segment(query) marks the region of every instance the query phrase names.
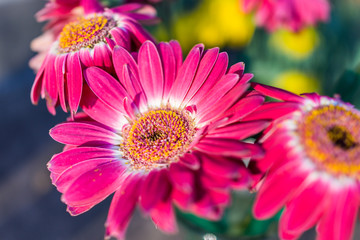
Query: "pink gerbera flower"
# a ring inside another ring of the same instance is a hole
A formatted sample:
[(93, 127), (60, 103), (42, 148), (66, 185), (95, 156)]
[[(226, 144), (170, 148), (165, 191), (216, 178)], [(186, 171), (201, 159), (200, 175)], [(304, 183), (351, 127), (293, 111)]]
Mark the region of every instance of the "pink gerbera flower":
[[(137, 4), (133, 4), (125, 5), (111, 9), (105, 9), (95, 0), (75, 1), (81, 3), (84, 10), (84, 14), (73, 21), (74, 15), (69, 14), (59, 20), (62, 12), (57, 8), (53, 11), (48, 11), (43, 15), (48, 17), (40, 19), (51, 19), (50, 23), (55, 24), (51, 31), (47, 33), (45, 42), (49, 42), (54, 38), (58, 39), (52, 43), (49, 50), (43, 44), (41, 50), (47, 50), (45, 58), (36, 76), (31, 93), (31, 99), (33, 104), (37, 104), (40, 97), (45, 98), (49, 112), (55, 115), (55, 107), (60, 104), (65, 113), (69, 107), (72, 114), (77, 111), (82, 93), (83, 83), (83, 77), (82, 72), (83, 68), (91, 66), (98, 66), (110, 72), (113, 72), (113, 65), (111, 59), (112, 49), (115, 45), (119, 45), (129, 50), (137, 50), (141, 43), (152, 38), (140, 25), (134, 18), (143, 19), (145, 15), (141, 14), (133, 13), (133, 11), (138, 10), (143, 5)], [(63, 26), (61, 32), (57, 34), (57, 29), (59, 25)], [(56, 2), (49, 2), (50, 5), (60, 5)], [(44, 38), (40, 38), (40, 42), (44, 43)], [(66, 22), (65, 20), (73, 20)], [(69, 9), (64, 7), (62, 9)]]
[(248, 12), (255, 9), (256, 13), (255, 18), (257, 25), (265, 27), (268, 31), (273, 31), (282, 27), (285, 27), (293, 31), (297, 31), (306, 26), (310, 25), (314, 25), (319, 21), (327, 21), (329, 17), (330, 7), (328, 0), (244, 0), (244, 10)]
[[(254, 84), (255, 89), (271, 97), (285, 101), (263, 104), (262, 111), (272, 112), (273, 123), (260, 140), (266, 150), (266, 156), (257, 162), (258, 167), (267, 173), (260, 186), (253, 209), (255, 216), (262, 219), (272, 216), (282, 208), (286, 207), (280, 219), (279, 230), (281, 239), (296, 239), (305, 231), (315, 226), (317, 231), (319, 240), (328, 240), (337, 239), (346, 240), (351, 239), (359, 206), (360, 194), (359, 186), (360, 168), (360, 111), (336, 98), (331, 98), (313, 93), (300, 96), (271, 87), (262, 85)], [(263, 114), (259, 108), (259, 115)]]
[(161, 43), (157, 47), (149, 40), (142, 45), (136, 58), (122, 47), (114, 47), (113, 60), (118, 80), (98, 67), (91, 67), (85, 70), (84, 75), (89, 87), (84, 93), (82, 108), (93, 120), (85, 117), (57, 125), (49, 133), (55, 140), (68, 145), (64, 152), (54, 156), (48, 165), (53, 183), (63, 195), (61, 200), (68, 205), (68, 210), (73, 216), (88, 210), (115, 191), (106, 223), (106, 235), (122, 239), (130, 218), (135, 206), (139, 204), (143, 211), (148, 214), (159, 228), (166, 232), (176, 232), (176, 226), (172, 204), (176, 204), (179, 208), (213, 220), (219, 219), (230, 200), (230, 188), (244, 188), (248, 186), (250, 178), (242, 159), (246, 157), (260, 157), (264, 153), (258, 145), (239, 141), (259, 132), (268, 125), (268, 121), (260, 120), (247, 121), (246, 118), (264, 102), (264, 96), (246, 91), (253, 74), (244, 74), (244, 63), (234, 64), (228, 71), (228, 56), (216, 48), (205, 51), (203, 45), (195, 45), (183, 63), (181, 49), (177, 42)]

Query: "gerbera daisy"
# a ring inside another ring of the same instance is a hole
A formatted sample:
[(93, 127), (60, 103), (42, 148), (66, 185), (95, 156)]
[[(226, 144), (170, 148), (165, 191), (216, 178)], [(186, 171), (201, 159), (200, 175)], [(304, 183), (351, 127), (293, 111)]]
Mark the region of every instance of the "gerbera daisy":
[(265, 27), (268, 31), (273, 31), (283, 27), (287, 28), (294, 31), (297, 31), (306, 26), (315, 25), (319, 21), (327, 21), (329, 17), (330, 7), (328, 0), (244, 0), (244, 10), (248, 12), (255, 10), (255, 20), (257, 25)]
[(62, 201), (68, 205), (68, 210), (73, 216), (88, 210), (115, 191), (106, 223), (106, 235), (122, 239), (132, 213), (137, 203), (147, 213), (161, 230), (169, 233), (176, 231), (176, 226), (172, 204), (173, 202), (181, 209), (212, 220), (219, 219), (230, 200), (229, 189), (234, 188), (244, 189), (249, 185), (250, 176), (241, 158), (248, 157), (260, 157), (264, 153), (258, 145), (239, 141), (259, 132), (269, 124), (267, 120), (242, 121), (242, 119), (257, 109), (264, 101), (264, 96), (246, 91), (253, 74), (244, 74), (244, 63), (234, 64), (228, 71), (228, 55), (216, 48), (205, 51), (202, 44), (196, 45), (183, 62), (180, 45), (174, 41), (156, 46), (148, 40), (142, 45), (136, 59), (122, 47), (114, 47), (113, 60), (118, 80), (100, 68), (90, 67), (83, 72), (89, 87), (84, 92), (82, 108), (92, 119), (83, 116), (78, 119), (58, 125), (51, 129), (50, 134), (56, 141), (66, 144), (66, 150), (52, 158), (48, 165), (53, 183), (62, 194)]
[[(83, 81), (83, 77), (82, 72), (83, 68), (91, 66), (98, 66), (110, 72), (114, 71), (111, 59), (111, 50), (115, 45), (119, 45), (131, 50), (137, 50), (141, 43), (152, 38), (141, 26), (136, 19), (142, 20), (150, 16), (133, 12), (140, 9), (142, 5), (138, 4), (123, 5), (112, 9), (105, 9), (95, 0), (77, 1), (82, 7), (85, 13), (73, 21), (74, 14), (71, 13), (62, 18), (59, 9), (52, 11), (47, 11), (42, 19), (51, 19), (50, 23), (55, 24), (52, 29), (47, 32), (47, 43), (54, 38), (58, 39), (51, 43), (50, 50), (43, 46), (42, 51), (47, 49), (45, 58), (36, 76), (31, 93), (31, 99), (33, 104), (37, 104), (40, 97), (45, 98), (49, 112), (55, 115), (55, 107), (60, 104), (65, 113), (69, 107), (72, 114), (77, 111), (82, 93)], [(57, 29), (59, 25), (63, 26), (61, 32), (57, 35)], [(60, 4), (56, 2), (49, 2), (50, 5)], [(40, 38), (43, 44), (43, 38)], [(73, 20), (69, 22), (66, 20)]]
[(281, 239), (296, 239), (305, 231), (315, 226), (319, 239), (330, 240), (334, 239), (349, 240), (352, 236), (359, 204), (360, 150), (360, 111), (336, 98), (321, 96), (315, 93), (300, 96), (269, 86), (254, 84), (256, 90), (271, 97), (285, 101), (269, 103), (266, 109), (272, 112), (273, 122), (264, 135), (260, 140), (266, 151), (265, 157), (256, 162), (260, 169), (267, 172), (260, 186), (253, 209), (255, 216), (262, 219), (272, 216), (282, 208), (285, 207), (279, 223), (279, 232)]

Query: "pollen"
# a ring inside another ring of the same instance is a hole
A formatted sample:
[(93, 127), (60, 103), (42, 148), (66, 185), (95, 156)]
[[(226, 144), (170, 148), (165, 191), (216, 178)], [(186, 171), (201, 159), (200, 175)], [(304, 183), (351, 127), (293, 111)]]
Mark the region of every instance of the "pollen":
[(355, 110), (346, 106), (338, 105), (330, 105), (326, 106), (322, 106), (307, 113), (298, 130), (306, 152), (310, 159), (321, 168), (336, 175), (345, 175), (360, 178), (360, 114)]
[(97, 42), (105, 41), (105, 37), (109, 37), (110, 35), (109, 30), (115, 26), (115, 21), (108, 17), (100, 15), (95, 15), (89, 18), (81, 17), (76, 20), (65, 25), (60, 34), (59, 41), (59, 52), (62, 53), (76, 51), (83, 47), (92, 48)]
[(129, 126), (128, 130), (124, 130), (124, 140), (121, 147), (125, 157), (130, 160), (133, 169), (140, 170), (150, 170), (156, 168), (160, 168), (167, 167), (170, 163), (178, 161), (179, 157), (187, 151), (189, 146), (193, 139), (195, 133), (195, 129), (193, 121), (186, 113), (175, 110), (167, 109), (159, 109), (150, 111), (140, 116)]

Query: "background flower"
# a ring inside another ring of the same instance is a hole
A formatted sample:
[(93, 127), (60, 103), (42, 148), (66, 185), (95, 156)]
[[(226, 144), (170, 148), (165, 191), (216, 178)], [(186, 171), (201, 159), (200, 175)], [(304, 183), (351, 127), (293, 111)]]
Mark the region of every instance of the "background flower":
[(261, 219), (268, 218), (285, 206), (279, 224), (279, 234), (281, 239), (297, 239), (305, 231), (316, 226), (318, 239), (351, 239), (352, 237), (359, 205), (359, 173), (360, 150), (359, 146), (360, 138), (360, 111), (336, 98), (331, 98), (313, 93), (300, 96), (269, 86), (254, 84), (256, 90), (269, 96), (283, 101), (268, 103), (262, 107), (272, 112), (267, 118), (271, 117), (275, 120), (259, 140), (267, 151), (265, 157), (253, 163), (266, 174), (257, 187), (259, 189), (254, 206), (254, 215)]
[[(105, 9), (95, 0), (88, 0), (83, 3), (85, 15), (72, 22), (68, 22), (63, 28), (55, 42), (53, 42), (36, 76), (31, 93), (31, 99), (33, 104), (37, 104), (40, 97), (46, 99), (47, 106), (50, 113), (55, 114), (55, 107), (59, 104), (66, 113), (69, 108), (72, 115), (77, 112), (82, 93), (83, 81), (83, 77), (82, 72), (83, 68), (91, 66), (98, 66), (105, 69), (110, 72), (113, 72), (113, 65), (111, 59), (112, 49), (115, 45), (119, 45), (131, 50), (137, 49), (141, 43), (152, 38), (133, 17), (143, 19), (145, 15), (132, 13), (143, 6), (136, 4), (128, 5), (124, 5), (111, 9)], [(73, 18), (68, 16), (67, 21)], [(56, 13), (51, 12), (51, 17)]]

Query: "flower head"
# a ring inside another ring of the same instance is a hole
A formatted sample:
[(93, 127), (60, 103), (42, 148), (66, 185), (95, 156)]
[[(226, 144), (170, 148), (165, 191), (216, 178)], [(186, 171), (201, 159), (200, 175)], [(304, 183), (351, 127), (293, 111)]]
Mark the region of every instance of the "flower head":
[(308, 25), (315, 25), (319, 21), (327, 21), (329, 17), (330, 6), (328, 0), (244, 0), (244, 7), (245, 11), (256, 10), (255, 20), (257, 25), (265, 27), (268, 31), (273, 31), (283, 27), (287, 28), (294, 31), (297, 31)]
[(205, 51), (202, 44), (194, 46), (183, 63), (180, 45), (174, 41), (157, 45), (147, 40), (141, 47), (137, 56), (132, 55), (122, 47), (114, 47), (113, 61), (118, 80), (98, 67), (91, 67), (85, 70), (85, 78), (88, 84), (85, 90), (81, 105), (87, 116), (75, 116), (75, 120), (55, 126), (49, 133), (54, 139), (68, 146), (64, 152), (53, 157), (49, 164), (52, 181), (63, 194), (62, 199), (68, 206), (68, 210), (75, 215), (88, 210), (115, 191), (106, 224), (107, 236), (114, 236), (122, 239), (133, 210), (137, 204), (148, 214), (159, 228), (166, 232), (176, 232), (176, 225), (172, 206), (173, 202), (181, 209), (209, 219), (219, 219), (225, 207), (230, 203), (230, 188), (246, 188), (251, 178), (241, 158), (262, 156), (262, 150), (258, 145), (240, 141), (257, 133), (269, 125), (267, 120), (246, 120), (265, 101), (262, 95), (247, 91), (252, 74), (244, 74), (244, 63), (237, 63), (227, 70), (228, 56), (216, 48)]
[[(111, 61), (112, 49), (115, 45), (119, 45), (129, 50), (136, 50), (144, 41), (152, 38), (140, 25), (136, 20), (144, 20), (150, 16), (133, 12), (142, 8), (142, 5), (138, 4), (123, 5), (112, 9), (105, 9), (95, 0), (88, 0), (86, 1), (66, 1), (67, 4), (61, 5), (58, 1), (49, 3), (43, 11), (38, 16), (41, 20), (46, 19), (50, 19), (51, 24), (46, 32), (33, 43), (33, 47), (40, 51), (39, 55), (30, 63), (36, 66), (38, 61), (42, 61), (41, 66), (38, 71), (31, 92), (31, 99), (33, 104), (37, 104), (40, 97), (45, 98), (49, 112), (55, 115), (55, 107), (60, 104), (65, 113), (69, 108), (72, 114), (77, 111), (82, 93), (83, 83), (83, 76), (82, 72), (83, 68), (91, 66), (97, 66), (103, 68), (109, 72), (113, 72), (113, 65)], [(77, 7), (84, 11), (76, 11), (76, 14), (72, 11), (65, 15), (59, 14), (75, 8), (76, 4), (82, 4)], [(72, 3), (70, 8), (68, 3)], [(55, 9), (53, 5), (58, 6)], [(61, 31), (58, 30), (61, 25)]]
[(281, 239), (296, 239), (305, 231), (315, 226), (318, 234), (318, 239), (351, 239), (358, 210), (360, 193), (359, 189), (360, 165), (360, 111), (336, 98), (331, 98), (314, 94), (305, 94), (301, 97), (272, 87), (255, 84), (255, 89), (267, 95), (285, 101), (273, 103), (266, 108), (273, 112), (274, 121), (271, 126), (260, 140), (267, 152), (264, 158), (257, 161), (258, 168), (267, 173), (261, 184), (254, 206), (254, 215), (262, 219), (271, 216), (285, 206), (280, 220), (279, 229)]

